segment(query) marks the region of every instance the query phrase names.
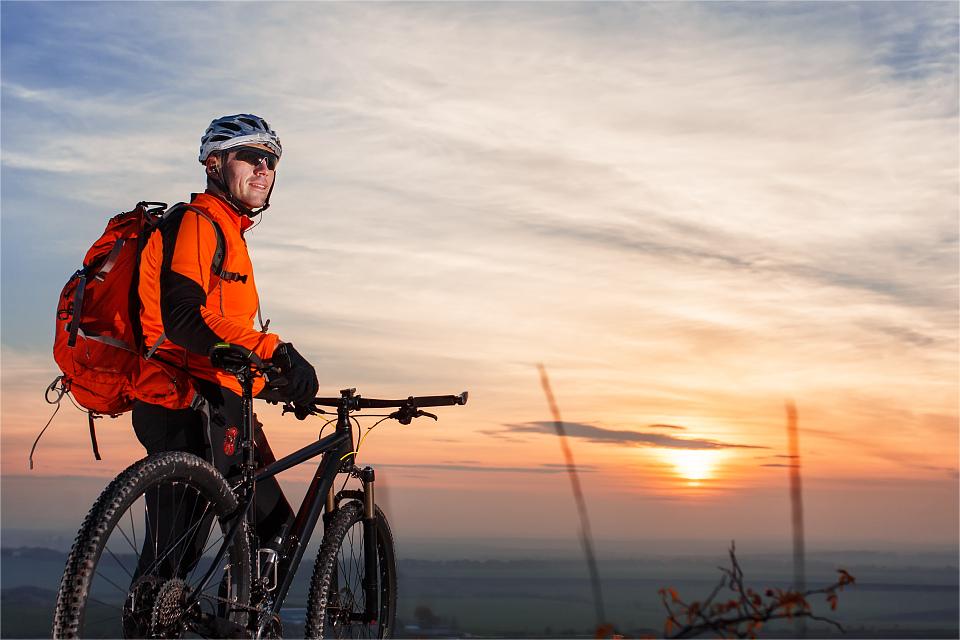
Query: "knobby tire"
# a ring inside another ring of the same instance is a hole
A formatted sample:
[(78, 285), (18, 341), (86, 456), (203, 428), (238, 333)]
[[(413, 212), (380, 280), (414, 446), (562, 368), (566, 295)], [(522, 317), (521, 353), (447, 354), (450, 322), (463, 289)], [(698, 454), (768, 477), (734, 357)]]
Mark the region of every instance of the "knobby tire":
[[(189, 544), (210, 554), (218, 550), (238, 503), (226, 480), (213, 466), (195, 455), (183, 452), (165, 452), (151, 455), (128, 467), (107, 486), (86, 516), (69, 555), (59, 589), (52, 632), (53, 638), (104, 637), (137, 637), (159, 633), (150, 615), (176, 615), (168, 613), (178, 600), (171, 595), (171, 589), (196, 587), (210, 561), (204, 557), (182, 566)], [(219, 568), (204, 591), (205, 612), (228, 617), (234, 624), (247, 625), (250, 590), (251, 554), (247, 526), (243, 522)], [(170, 496), (172, 519), (198, 523), (183, 531), (159, 521), (151, 524), (146, 501)], [(159, 538), (165, 529), (169, 536), (169, 546), (148, 551), (147, 537), (159, 548)], [(165, 635), (189, 633), (190, 629), (170, 630)], [(153, 613), (158, 602), (165, 607), (162, 614)], [(233, 605), (224, 604), (223, 596), (229, 595)], [(203, 522), (210, 523), (205, 534)]]
[(365, 597), (362, 585), (364, 575), (363, 504), (355, 500), (343, 505), (335, 511), (325, 529), (325, 535), (315, 564), (310, 587), (306, 617), (306, 638), (383, 638), (392, 636), (395, 630), (397, 587), (397, 573), (393, 537), (388, 523), (380, 508), (376, 507), (377, 563), (377, 620), (371, 625), (355, 620), (364, 609)]

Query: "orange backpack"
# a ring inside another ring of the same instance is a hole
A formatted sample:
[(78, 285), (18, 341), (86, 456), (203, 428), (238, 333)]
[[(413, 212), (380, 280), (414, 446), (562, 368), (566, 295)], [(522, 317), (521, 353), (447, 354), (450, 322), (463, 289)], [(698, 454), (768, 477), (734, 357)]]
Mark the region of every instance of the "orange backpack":
[[(76, 403), (87, 410), (91, 439), (96, 458), (100, 460), (93, 420), (104, 415), (117, 416), (131, 409), (136, 398), (176, 410), (190, 406), (197, 398), (189, 377), (183, 369), (153, 353), (145, 353), (139, 320), (140, 304), (138, 292), (139, 260), (148, 237), (165, 222), (189, 209), (209, 220), (213, 224), (217, 237), (217, 247), (212, 268), (216, 275), (222, 275), (225, 243), (221, 229), (204, 211), (181, 203), (168, 209), (165, 203), (141, 202), (131, 211), (119, 214), (110, 219), (101, 237), (93, 244), (84, 257), (83, 266), (72, 275), (62, 290), (57, 307), (53, 355), (62, 372), (48, 388), (48, 402), (59, 403), (65, 393), (71, 394)], [(51, 391), (57, 394), (55, 401), (49, 398)]]

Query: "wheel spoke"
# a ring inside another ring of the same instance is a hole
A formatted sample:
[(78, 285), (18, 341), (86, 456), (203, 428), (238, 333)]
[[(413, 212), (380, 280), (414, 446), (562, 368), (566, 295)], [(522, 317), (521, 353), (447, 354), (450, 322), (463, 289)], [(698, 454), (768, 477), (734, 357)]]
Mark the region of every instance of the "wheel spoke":
[[(135, 545), (135, 543), (130, 540), (123, 528), (121, 523), (118, 521), (117, 529), (137, 556), (139, 561), (139, 553), (138, 549)], [(131, 522), (132, 524), (132, 517)]]
[[(203, 519), (206, 513), (206, 508), (199, 521), (197, 521), (198, 526), (194, 533), (183, 546), (174, 571), (174, 575), (180, 575), (180, 568), (184, 560), (194, 546), (201, 529), (203, 528)], [(197, 491), (193, 503), (191, 510), (190, 515), (186, 522), (194, 522), (194, 517), (199, 500), (203, 497)], [(209, 528), (207, 534), (204, 538), (204, 541), (201, 545), (201, 549), (209, 537)], [(191, 560), (194, 564), (199, 562), (199, 557)]]
[[(211, 631), (193, 628), (197, 621), (186, 615), (173, 629), (151, 629), (153, 613), (158, 610), (163, 620), (174, 622), (181, 616), (185, 585), (180, 582), (188, 573), (194, 580), (199, 568), (213, 576), (200, 598), (201, 610), (221, 614), (238, 623), (246, 620), (242, 613), (249, 604), (250, 553), (246, 526), (224, 551), (224, 559), (214, 567), (202, 561), (206, 552), (224, 543), (226, 523), (223, 514), (236, 507), (221, 476), (208, 466), (204, 467), (180, 451), (151, 456), (130, 467), (103, 491), (79, 532), (62, 579), (53, 632), (55, 637), (144, 637), (162, 633), (177, 636), (195, 637)], [(216, 598), (222, 576), (229, 576), (229, 593), (236, 605), (225, 608)]]
[(105, 545), (105, 549), (109, 554), (132, 580), (135, 579), (133, 575), (119, 559), (110, 549), (108, 545)]
[(137, 556), (139, 564), (139, 549), (137, 543), (136, 531), (135, 524), (133, 517), (133, 507), (128, 512), (133, 540), (133, 545), (134, 551)]
[(164, 554), (160, 557), (154, 559), (154, 560), (144, 573), (149, 573), (158, 567), (160, 563), (172, 554), (178, 545), (186, 539), (199, 526), (202, 521), (202, 517), (201, 520), (196, 523), (185, 532), (172, 544), (167, 547)]
[(103, 574), (97, 573), (96, 575), (114, 587), (122, 593), (126, 593), (128, 590), (127, 588), (121, 587), (112, 580)]
[[(371, 577), (376, 580), (368, 607), (364, 581), (366, 566), (365, 554), (367, 542), (364, 528), (362, 504), (358, 501), (342, 506), (328, 525), (317, 566), (326, 569), (327, 573), (314, 577), (317, 588), (311, 591), (311, 606), (307, 630), (308, 634), (314, 633), (322, 636), (354, 638), (383, 637), (393, 631), (395, 587), (395, 568), (392, 549), (392, 541), (386, 521), (378, 509), (378, 520), (373, 530), (375, 553), (374, 567)], [(314, 609), (320, 596), (325, 596), (326, 610)], [(367, 613), (374, 619), (371, 623), (368, 619)]]
[[(222, 531), (220, 536), (216, 538), (213, 542), (206, 546), (201, 553), (198, 561), (190, 572), (185, 581), (193, 586), (193, 580), (198, 569), (201, 565), (202, 559), (207, 552), (224, 539)], [(208, 532), (207, 538), (209, 539), (210, 533)], [(215, 530), (211, 526), (210, 531)]]
[(122, 612), (122, 607), (107, 603), (99, 599), (88, 596), (88, 600), (109, 608), (116, 609)]

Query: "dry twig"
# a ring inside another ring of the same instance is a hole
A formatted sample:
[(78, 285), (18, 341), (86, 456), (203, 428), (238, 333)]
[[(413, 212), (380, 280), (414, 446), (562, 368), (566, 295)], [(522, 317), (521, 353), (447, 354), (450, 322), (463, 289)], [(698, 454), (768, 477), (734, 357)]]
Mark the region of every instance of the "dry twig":
[[(767, 589), (762, 594), (744, 585), (743, 573), (735, 554), (735, 546), (732, 542), (729, 552), (731, 567), (719, 567), (723, 575), (717, 585), (704, 601), (684, 602), (674, 588), (665, 588), (658, 590), (667, 615), (665, 623), (664, 638), (688, 638), (711, 632), (721, 638), (756, 638), (763, 625), (772, 620), (806, 618), (827, 623), (844, 632), (842, 625), (832, 619), (814, 614), (809, 600), (810, 596), (824, 594), (831, 610), (835, 610), (838, 602), (838, 593), (847, 585), (855, 583), (855, 579), (844, 569), (838, 570), (839, 578), (835, 583), (822, 588), (803, 591), (777, 589)], [(732, 597), (722, 602), (714, 602), (725, 586), (732, 592)]]

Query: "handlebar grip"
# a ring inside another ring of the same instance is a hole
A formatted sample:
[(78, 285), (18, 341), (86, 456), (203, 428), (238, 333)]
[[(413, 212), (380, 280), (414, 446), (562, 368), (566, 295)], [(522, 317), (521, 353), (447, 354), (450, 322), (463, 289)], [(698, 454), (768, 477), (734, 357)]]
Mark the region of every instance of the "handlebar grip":
[(467, 397), (467, 391), (457, 395), (433, 396), (422, 396), (416, 397), (412, 396), (406, 399), (400, 400), (391, 400), (367, 398), (359, 397), (358, 404), (358, 408), (377, 408), (400, 407), (405, 406), (411, 403), (417, 407), (446, 406), (462, 405), (466, 403)]
[(465, 405), (468, 397), (468, 392), (465, 391), (457, 395), (433, 396), (414, 397), (413, 400), (417, 407), (436, 406), (442, 406)]
[[(359, 409), (387, 408), (408, 406), (411, 402), (417, 407), (445, 406), (466, 405), (469, 393), (465, 391), (455, 395), (409, 397), (405, 399), (388, 399), (366, 398), (360, 396), (349, 399), (355, 403), (355, 407)], [(339, 407), (345, 398), (317, 397), (312, 401), (315, 406)]]
[(252, 364), (259, 367), (263, 367), (263, 362), (256, 353), (241, 345), (225, 342), (217, 342), (211, 349), (209, 355), (212, 367), (226, 370), (231, 373), (235, 373), (242, 370)]

